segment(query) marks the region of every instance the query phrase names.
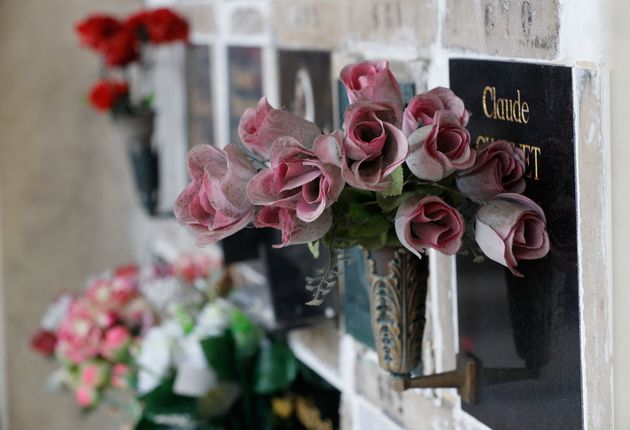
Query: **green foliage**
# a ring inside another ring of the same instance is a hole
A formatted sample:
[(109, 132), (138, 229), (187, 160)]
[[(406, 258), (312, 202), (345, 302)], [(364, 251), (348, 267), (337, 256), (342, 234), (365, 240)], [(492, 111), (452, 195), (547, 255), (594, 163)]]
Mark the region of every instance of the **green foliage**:
[(257, 359), (254, 375), (254, 392), (262, 395), (269, 394), (286, 389), (291, 385), (297, 376), (298, 366), (298, 362), (291, 350), (283, 339), (276, 339), (270, 342), (265, 342), (261, 347), (260, 353)]
[(404, 172), (402, 166), (398, 166), (392, 173), (390, 176), (392, 183), (390, 189), (382, 193), (387, 196), (396, 196), (401, 194), (403, 190), (404, 180)]
[(308, 242), (307, 245), (309, 250), (315, 259), (319, 258), (320, 252), (320, 243), (318, 239), (317, 241), (313, 242)]
[(200, 343), (206, 359), (210, 367), (212, 367), (220, 381), (232, 381), (236, 379), (236, 370), (234, 365), (235, 361), (235, 342), (230, 331), (226, 329), (221, 335), (205, 338)]
[(338, 253), (340, 251), (330, 248), (329, 249), (329, 261), (326, 269), (320, 270), (317, 271), (317, 275), (314, 277), (306, 276), (306, 289), (313, 293), (313, 299), (306, 303), (306, 305), (313, 306), (318, 306), (322, 304), (324, 299), (337, 284), (339, 274)]
[(235, 309), (232, 313), (231, 333), (233, 337), (236, 349), (235, 352), (237, 358), (241, 360), (249, 358), (256, 354), (262, 335), (262, 330), (252, 322), (250, 318), (245, 315), (242, 311)]

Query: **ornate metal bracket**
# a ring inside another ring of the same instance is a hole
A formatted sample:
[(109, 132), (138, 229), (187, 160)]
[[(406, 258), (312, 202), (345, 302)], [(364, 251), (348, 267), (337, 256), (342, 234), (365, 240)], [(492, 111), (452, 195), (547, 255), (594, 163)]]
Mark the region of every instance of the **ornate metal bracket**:
[(476, 360), (467, 354), (457, 354), (457, 368), (453, 371), (430, 375), (415, 377), (392, 376), (394, 390), (401, 392), (413, 388), (457, 388), (462, 401), (467, 404), (472, 404), (476, 402), (476, 396), (478, 381), (478, 365)]

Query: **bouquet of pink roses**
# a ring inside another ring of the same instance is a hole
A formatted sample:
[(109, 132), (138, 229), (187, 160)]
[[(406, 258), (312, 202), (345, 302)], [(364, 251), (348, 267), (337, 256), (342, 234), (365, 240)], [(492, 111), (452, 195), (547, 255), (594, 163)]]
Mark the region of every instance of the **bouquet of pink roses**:
[[(525, 163), (523, 150), (506, 141), (497, 141), (476, 149), (472, 147), (466, 127), (469, 115), (461, 99), (447, 88), (437, 88), (413, 97), (405, 107), (399, 86), (386, 61), (365, 61), (344, 67), (340, 75), (351, 103), (345, 112), (343, 129), (325, 135), (317, 125), (284, 110), (272, 108), (264, 97), (255, 109), (247, 109), (241, 119), (238, 131), (243, 145), (229, 144), (223, 149), (210, 146), (195, 146), (188, 155), (188, 166), (192, 181), (177, 200), (175, 214), (178, 220), (194, 232), (199, 245), (210, 244), (235, 233), (252, 222), (256, 228), (269, 227), (282, 231), (281, 246), (322, 241), (331, 251), (359, 245), (372, 249), (388, 246), (402, 246), (420, 257), (428, 247), (448, 255), (469, 251), (479, 258), (485, 256), (507, 267), (517, 276), (522, 276), (517, 270), (518, 261), (543, 258), (550, 250), (545, 215), (537, 204), (522, 194), (525, 188)], [(335, 270), (330, 270), (318, 281), (326, 283), (326, 276)]]
[(221, 287), (222, 268), (220, 259), (212, 258), (205, 254), (194, 255), (182, 254), (171, 264), (160, 263), (141, 268), (135, 265), (123, 266), (88, 280), (87, 288), (80, 293), (68, 293), (60, 295), (48, 308), (31, 343), (32, 349), (47, 357), (55, 357), (61, 367), (55, 375), (58, 383), (73, 392), (78, 405), (86, 409), (96, 407), (111, 390), (133, 391), (139, 371), (137, 356), (145, 335), (164, 319), (170, 317), (188, 321), (185, 315), (191, 309), (201, 308), (208, 300), (208, 285)]

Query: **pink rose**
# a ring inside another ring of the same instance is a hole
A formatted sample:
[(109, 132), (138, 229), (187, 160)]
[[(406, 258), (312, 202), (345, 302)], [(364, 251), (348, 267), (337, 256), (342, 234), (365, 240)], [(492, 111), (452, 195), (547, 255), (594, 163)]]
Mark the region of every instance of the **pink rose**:
[(360, 63), (348, 65), (341, 70), (340, 77), (346, 89), (350, 103), (354, 103), (358, 101), (379, 102), (390, 102), (394, 104), (397, 111), (403, 107), (403, 99), (399, 84), (393, 75), (387, 61), (364, 61)]
[(89, 286), (86, 292), (87, 299), (96, 307), (103, 310), (114, 310), (120, 308), (138, 295), (137, 286), (135, 278), (129, 277), (117, 277), (112, 279), (107, 279), (99, 278), (92, 281)]
[(434, 117), (434, 122), (430, 125), (422, 127), (409, 136), (409, 142), (410, 152), (406, 162), (411, 172), (420, 179), (432, 181), (438, 181), (458, 170), (464, 170), (472, 167), (475, 162), (475, 150), (470, 147), (470, 135), (457, 118), (451, 111), (437, 111)]
[(144, 297), (138, 297), (126, 305), (121, 311), (120, 318), (126, 326), (136, 328), (143, 332), (156, 323), (156, 317), (151, 306)]
[(309, 223), (304, 222), (298, 219), (294, 210), (289, 209), (277, 206), (267, 206), (260, 209), (254, 220), (255, 226), (259, 228), (268, 227), (277, 229), (282, 231), (282, 244), (274, 245), (275, 249), (289, 245), (302, 244), (315, 241), (322, 238), (330, 229), (332, 225), (332, 214), (330, 209), (326, 210), (317, 220)]
[(512, 193), (504, 193), (496, 196), (488, 202), (482, 205), (476, 215), (475, 239), (481, 249), (487, 257), (507, 267), (515, 276), (524, 276), (516, 270), (518, 260), (531, 260), (543, 258), (549, 252), (549, 240), (546, 228), (546, 219), (543, 211), (535, 202), (524, 196)]
[(406, 199), (398, 208), (395, 219), (395, 228), (398, 238), (403, 246), (418, 256), (428, 247), (447, 255), (453, 255), (460, 249), (465, 228), (465, 223), (461, 214), (455, 209), (436, 196), (412, 196)]
[(75, 400), (78, 405), (84, 408), (88, 408), (93, 406), (97, 403), (99, 398), (98, 391), (92, 387), (81, 385), (75, 389)]
[(126, 354), (127, 350), (131, 343), (131, 335), (126, 327), (120, 325), (111, 328), (106, 331), (101, 347), (100, 352), (102, 356), (111, 360), (116, 360), (121, 358)]
[(112, 368), (110, 380), (111, 385), (115, 388), (124, 389), (129, 388), (130, 382), (131, 372), (129, 366), (121, 363), (116, 363)]
[(76, 300), (70, 306), (68, 314), (60, 326), (58, 332), (58, 336), (57, 351), (71, 362), (78, 364), (97, 356), (102, 335), (102, 331), (88, 305), (84, 300)]
[(457, 178), (457, 186), (462, 193), (474, 199), (481, 201), (487, 200), (498, 194), (509, 192), (520, 194), (524, 191), (526, 186), (524, 176), (526, 163), (523, 150), (505, 141), (495, 141), (477, 152), (475, 163), (473, 167), (461, 173)]
[(257, 109), (247, 108), (240, 119), (238, 132), (242, 142), (248, 149), (265, 158), (269, 157), (272, 144), (278, 137), (289, 136), (294, 138), (309, 150), (315, 138), (322, 133), (320, 128), (315, 124), (287, 111), (272, 108), (264, 96), (259, 102)]
[[(344, 119), (344, 125), (345, 135), (337, 163), (341, 166), (343, 176), (347, 183), (356, 188), (375, 191), (387, 191), (391, 185), (391, 173), (403, 163), (408, 153), (408, 145), (407, 140), (398, 127), (396, 116), (391, 104), (382, 103), (359, 102), (350, 106), (346, 111)], [(325, 156), (332, 158), (334, 153), (329, 144)]]
[(275, 140), (271, 153), (270, 167), (261, 171), (251, 179), (247, 187), (247, 193), (252, 204), (256, 205), (284, 207), (295, 211), (297, 218), (305, 222), (313, 222), (322, 215), (324, 211), (334, 203), (339, 196), (345, 185), (339, 168), (333, 164), (322, 161), (317, 155), (320, 146), (325, 145), (330, 136), (320, 136), (315, 141), (313, 151), (306, 149), (296, 140), (290, 137), (282, 137)]
[(96, 361), (84, 363), (80, 368), (80, 380), (82, 385), (88, 387), (95, 388), (99, 388), (104, 385), (108, 378), (108, 367), (106, 363), (102, 362), (97, 362)]
[(247, 182), (253, 177), (256, 171), (251, 162), (233, 145), (229, 143), (224, 150), (207, 145), (200, 145), (193, 148), (188, 155), (188, 163), (189, 171), (192, 181), (177, 199), (174, 211), (177, 219), (181, 224), (189, 227), (196, 235), (197, 245), (205, 245), (213, 243), (233, 234), (245, 227), (252, 219), (254, 215), (254, 208), (247, 198), (246, 191)]
[(466, 126), (469, 118), (469, 114), (464, 105), (463, 101), (453, 93), (449, 88), (437, 87), (426, 93), (417, 95), (410, 100), (403, 114), (402, 127), (405, 136), (409, 136), (420, 127), (422, 127), (433, 124), (436, 112), (443, 110), (451, 111), (459, 120), (462, 127)]

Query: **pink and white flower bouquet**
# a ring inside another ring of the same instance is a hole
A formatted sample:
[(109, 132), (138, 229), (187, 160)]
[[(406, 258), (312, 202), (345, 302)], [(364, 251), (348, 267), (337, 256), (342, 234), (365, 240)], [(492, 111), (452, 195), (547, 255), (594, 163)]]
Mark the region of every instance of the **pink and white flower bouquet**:
[(183, 323), (191, 319), (184, 316), (202, 308), (209, 301), (209, 285), (216, 286), (223, 273), (221, 261), (210, 257), (206, 253), (197, 255), (182, 254), (171, 264), (161, 263), (140, 268), (134, 265), (124, 266), (89, 279), (85, 289), (78, 293), (66, 293), (59, 296), (48, 308), (41, 321), (39, 329), (31, 340), (32, 349), (45, 356), (56, 359), (60, 366), (53, 379), (63, 387), (73, 392), (77, 404), (84, 409), (93, 408), (103, 401), (110, 391), (134, 392), (141, 367), (138, 359), (145, 336), (165, 319), (179, 318)]
[[(179, 222), (193, 230), (199, 245), (214, 243), (252, 224), (257, 228), (270, 227), (282, 231), (280, 247), (296, 244), (324, 244), (332, 251), (359, 245), (371, 249), (387, 246), (403, 246), (420, 258), (428, 248), (450, 255), (460, 252), (471, 252), (478, 258), (485, 256), (507, 267), (515, 276), (522, 276), (517, 267), (519, 260), (541, 259), (550, 251), (545, 215), (535, 202), (522, 195), (525, 188), (525, 160), (522, 150), (505, 141), (497, 141), (478, 148), (472, 148), (467, 125), (469, 115), (462, 100), (449, 89), (440, 87), (414, 97), (404, 106), (400, 87), (386, 61), (366, 61), (344, 67), (340, 75), (351, 103), (345, 112), (342, 130), (325, 133), (315, 124), (284, 110), (273, 108), (264, 97), (256, 107), (244, 111), (239, 126), (240, 144), (231, 143), (223, 148), (200, 146), (193, 148), (188, 155), (188, 167), (192, 181), (177, 199), (175, 214)], [(318, 282), (327, 282), (326, 277), (336, 270), (329, 270)], [(317, 292), (314, 303), (320, 302)]]

